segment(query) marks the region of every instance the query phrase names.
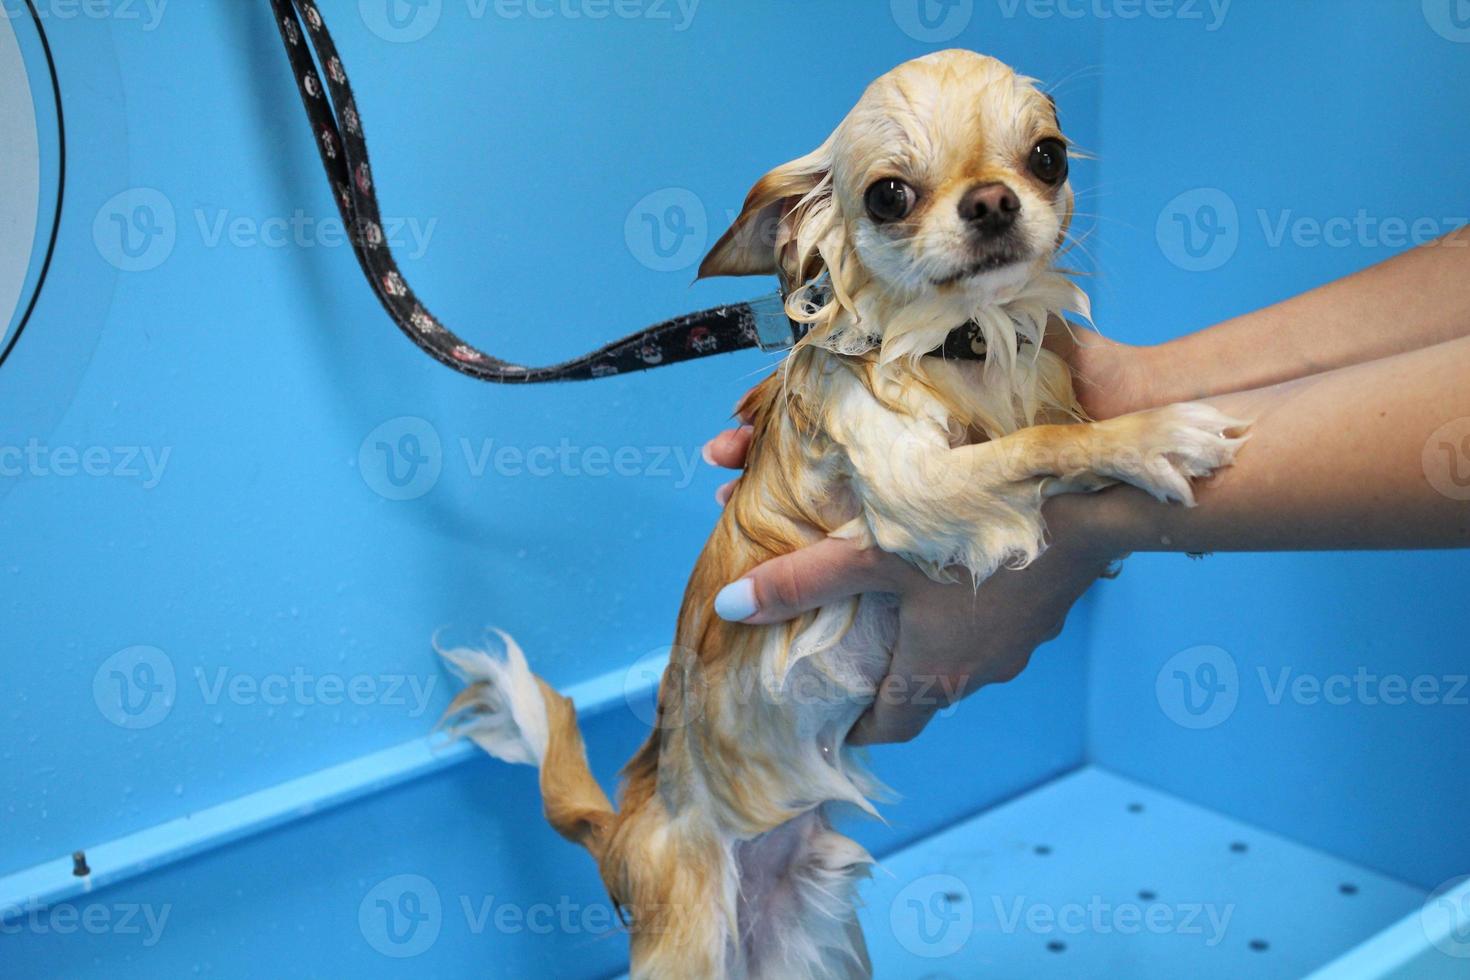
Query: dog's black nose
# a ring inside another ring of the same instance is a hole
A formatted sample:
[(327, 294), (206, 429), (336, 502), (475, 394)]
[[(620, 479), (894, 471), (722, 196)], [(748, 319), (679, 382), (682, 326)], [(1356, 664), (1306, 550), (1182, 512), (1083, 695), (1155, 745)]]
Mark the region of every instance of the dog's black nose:
[(1015, 192), (1004, 183), (992, 182), (971, 187), (959, 201), (958, 210), (962, 219), (970, 223), (987, 236), (999, 235), (1007, 230), (1014, 224), (1022, 205)]

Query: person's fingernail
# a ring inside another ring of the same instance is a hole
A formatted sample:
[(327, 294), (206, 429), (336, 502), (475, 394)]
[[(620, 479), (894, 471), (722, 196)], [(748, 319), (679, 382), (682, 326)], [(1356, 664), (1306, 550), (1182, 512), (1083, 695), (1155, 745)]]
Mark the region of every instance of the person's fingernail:
[(715, 498), (718, 504), (722, 507), (727, 505), (729, 500), (733, 494), (735, 487), (738, 482), (738, 478), (727, 482), (718, 487), (715, 493)]
[(701, 450), (701, 455), (704, 461), (708, 465), (713, 466), (717, 465), (712, 456), (712, 447), (715, 440), (713, 439), (704, 444)]
[(715, 597), (714, 606), (716, 613), (725, 620), (739, 622), (747, 619), (756, 614), (758, 609), (753, 580), (748, 577), (725, 586)]

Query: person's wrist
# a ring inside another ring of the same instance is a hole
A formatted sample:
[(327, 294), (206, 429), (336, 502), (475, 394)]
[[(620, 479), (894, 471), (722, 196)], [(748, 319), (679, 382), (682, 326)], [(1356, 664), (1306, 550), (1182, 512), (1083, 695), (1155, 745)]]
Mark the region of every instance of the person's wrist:
[(1081, 561), (1106, 563), (1121, 558), (1130, 551), (1117, 503), (1117, 494), (1106, 490), (1091, 494), (1074, 493), (1062, 494), (1047, 500), (1042, 512), (1047, 524), (1050, 549)]
[(1092, 334), (1077, 342), (1070, 352), (1069, 360), (1079, 401), (1083, 410), (1090, 418), (1101, 421), (1161, 404), (1156, 395), (1161, 378), (1166, 376), (1159, 347), (1130, 345)]
[(1134, 346), (1129, 350), (1130, 365), (1128, 370), (1130, 377), (1127, 412), (1137, 412), (1167, 404), (1172, 400), (1166, 388), (1167, 379), (1172, 377), (1172, 352), (1167, 342), (1163, 344)]

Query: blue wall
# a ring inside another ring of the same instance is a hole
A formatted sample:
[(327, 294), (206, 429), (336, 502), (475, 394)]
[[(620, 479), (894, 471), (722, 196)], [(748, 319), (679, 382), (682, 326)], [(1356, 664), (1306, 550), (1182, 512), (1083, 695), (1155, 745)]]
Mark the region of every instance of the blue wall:
[[(279, 248), (255, 240), (295, 216), (334, 217), (264, 0), (258, 3), (168, 4), (161, 19), (48, 15), (66, 96), (71, 178), (57, 262), (33, 324), (0, 374), (0, 446), (38, 447), (40, 462), (0, 481), (0, 607), (8, 666), (0, 776), (1, 876), (423, 735), (448, 696), (426, 639), (474, 640), (488, 623), (514, 631), (542, 672), (562, 686), (616, 669), (665, 644), (688, 569), (713, 518), (717, 474), (689, 464), (766, 362), (753, 353), (583, 386), (502, 390), (460, 379), (417, 354), (384, 319), (345, 249), (313, 228)], [(758, 174), (819, 142), (870, 78), (903, 59), (950, 43), (985, 50), (1055, 83), (1068, 132), (1101, 157), (1076, 167), (1099, 324), (1123, 340), (1157, 341), (1366, 265), (1398, 249), (1363, 241), (1346, 248), (1271, 246), (1255, 215), (1449, 217), (1470, 211), (1463, 96), (1470, 46), (1437, 34), (1412, 3), (1232, 3), (1224, 18), (1070, 16), (1092, 6), (1005, 0), (946, 8), (969, 21), (956, 37), (896, 2), (700, 3), (685, 29), (676, 3), (669, 19), (473, 16), (480, 3), (444, 0), (431, 31), (410, 43), (352, 2), (327, 11), (357, 85), (387, 215), (406, 219), (399, 257), (435, 312), (496, 354), (550, 360), (663, 316), (764, 291), (768, 282), (690, 283), (694, 264)], [(1134, 558), (1016, 684), (982, 693), (911, 746), (879, 751), (879, 767), (907, 798), (861, 834), (880, 853), (1094, 757), (1125, 773), (1423, 884), (1470, 866), (1463, 831), (1466, 708), (1268, 704), (1256, 672), (1463, 674), (1463, 555)], [(460, 975), (479, 969), (611, 972), (619, 942), (505, 932), (467, 942), (458, 900), (601, 902), (591, 865), (538, 822), (530, 773), (479, 760), (103, 891), (98, 901), (172, 907), (167, 940), (145, 949), (132, 934), (0, 936), (24, 976), (241, 974), (243, 957), (260, 973)], [(443, 940), (414, 961), (380, 956), (357, 916), (378, 883), (400, 873), (426, 877), (447, 905)], [(1176, 725), (1154, 682), (1174, 654), (1203, 644), (1223, 648), (1241, 679), (1235, 712), (1206, 730)], [(1156, 230), (1161, 215), (1220, 197), (1173, 199), (1196, 188), (1219, 188), (1238, 209), (1236, 250), (1196, 258)], [(641, 735), (639, 717), (617, 703), (587, 720), (598, 774), (608, 778)], [(405, 491), (388, 480), (378, 442), (440, 445)], [(642, 224), (678, 205), (691, 220), (681, 248), (664, 260)], [(96, 448), (110, 476), (67, 475), (66, 451)], [(588, 448), (622, 453), (624, 475), (589, 475)], [(124, 250), (115, 218), (164, 231)], [(496, 451), (542, 448), (545, 476)]]
[[(1284, 298), (1402, 252), (1401, 230), (1384, 219), (1423, 220), (1439, 234), (1470, 219), (1470, 131), (1465, 124), (1470, 38), (1421, 13), (1420, 3), (1314, 2), (1233, 4), (1218, 30), (1178, 19), (1112, 20), (1105, 29), (1102, 169), (1104, 218), (1098, 230), (1101, 284), (1094, 292), (1100, 323), (1121, 340), (1153, 343)], [(1089, 746), (1095, 760), (1200, 802), (1428, 887), (1470, 867), (1470, 836), (1463, 831), (1470, 789), (1462, 775), (1470, 765), (1470, 687), (1454, 691), (1470, 668), (1465, 632), (1470, 553), (1216, 556), (1195, 564), (1176, 556), (1135, 556), (1120, 579), (1097, 590), (1092, 623)], [(1233, 713), (1223, 695), (1211, 728), (1176, 725), (1178, 690), (1158, 696), (1155, 680), (1174, 655), (1198, 646), (1218, 647), (1218, 667), (1235, 666)], [(1345, 705), (1277, 695), (1284, 670), (1288, 679), (1354, 677)], [(1390, 675), (1421, 680), (1428, 705), (1381, 703), (1396, 697)], [(1312, 224), (1345, 218), (1357, 225), (1360, 209), (1369, 218), (1343, 238), (1340, 224), (1327, 229), (1341, 245), (1311, 244)], [(1187, 251), (1175, 213), (1189, 220), (1194, 254)], [(1224, 234), (1206, 237), (1211, 215), (1199, 208), (1212, 205)], [(1283, 222), (1305, 234), (1276, 235)]]
[[(698, 463), (698, 451), (767, 362), (755, 353), (577, 387), (497, 388), (464, 380), (416, 353), (384, 318), (343, 245), (315, 223), (336, 219), (266, 5), (169, 3), (160, 19), (71, 15), (43, 5), (62, 75), (73, 155), (57, 275), (0, 382), (6, 445), (38, 448), (19, 474), (1, 483), (5, 637), (11, 663), (0, 871), (15, 871), (426, 733), (448, 697), (428, 639), (475, 640), (489, 623), (511, 630), (554, 684), (596, 676), (667, 644), (685, 577), (716, 513), (712, 492), (722, 476)], [(698, 259), (761, 172), (818, 144), (875, 74), (927, 49), (884, 7), (829, 3), (702, 3), (686, 26), (675, 3), (632, 8), (671, 11), (674, 20), (501, 17), (482, 5), (446, 1), (427, 36), (400, 44), (386, 21), (329, 9), (373, 144), (385, 215), (407, 219), (398, 251), (408, 275), (442, 318), (499, 355), (538, 362), (571, 354), (656, 318), (769, 290), (769, 281), (690, 283)], [(960, 792), (869, 835), (888, 846), (1074, 766), (1081, 759), (1082, 652), (1066, 641), (1036, 678), (973, 713), (975, 739), (995, 743), (1044, 696), (1063, 716)], [(980, 10), (956, 43), (986, 49), (1060, 86), (1067, 125), (1084, 144), (1097, 143), (1096, 23), (1067, 23), (1041, 35), (1025, 20)], [(409, 432), (430, 459), (406, 491), (389, 482), (378, 446)], [(684, 206), (692, 233), (670, 261), (655, 252), (640, 217)], [(97, 446), (96, 475), (76, 474), (78, 456)], [(588, 475), (620, 451), (624, 475)], [(509, 828), (535, 820), (534, 808), (517, 804)], [(568, 459), (496, 456), (539, 449)], [(910, 779), (934, 768), (910, 760)]]

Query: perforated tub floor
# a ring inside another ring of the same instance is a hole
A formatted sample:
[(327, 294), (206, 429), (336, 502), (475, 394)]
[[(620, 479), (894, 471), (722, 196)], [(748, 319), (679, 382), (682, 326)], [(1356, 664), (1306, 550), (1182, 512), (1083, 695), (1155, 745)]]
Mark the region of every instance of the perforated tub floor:
[(1140, 980), (1300, 978), (1421, 905), (1426, 894), (1419, 889), (1096, 768), (1086, 767), (886, 858), (864, 891), (863, 919), (877, 978), (935, 980), (1085, 978)]

